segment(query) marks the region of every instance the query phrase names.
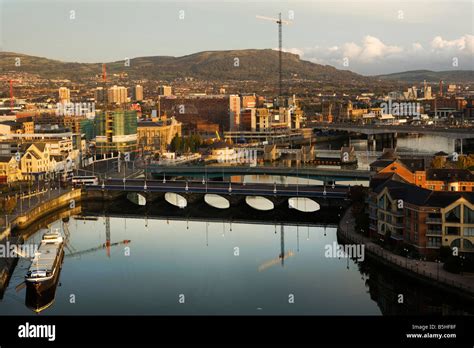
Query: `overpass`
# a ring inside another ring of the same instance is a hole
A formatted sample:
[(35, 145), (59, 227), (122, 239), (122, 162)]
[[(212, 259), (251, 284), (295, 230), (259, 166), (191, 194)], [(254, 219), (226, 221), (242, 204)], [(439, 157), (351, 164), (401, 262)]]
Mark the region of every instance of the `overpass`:
[(315, 123), (311, 123), (311, 127), (315, 129), (327, 129), (344, 131), (372, 135), (392, 133), (413, 133), (442, 136), (455, 139), (474, 139), (474, 127), (466, 128), (455, 127), (435, 126), (431, 126), (427, 125), (423, 126), (403, 125), (365, 125), (346, 123), (327, 123), (317, 122)]
[(243, 165), (229, 166), (210, 165), (206, 166), (171, 166), (149, 165), (146, 168), (146, 172), (151, 174), (155, 178), (180, 177), (211, 178), (250, 175), (268, 175), (285, 176), (300, 177), (319, 180), (327, 183), (337, 181), (346, 181), (369, 180), (370, 175), (369, 171), (362, 170), (348, 169), (329, 168), (310, 166), (293, 167), (275, 166), (248, 166)]

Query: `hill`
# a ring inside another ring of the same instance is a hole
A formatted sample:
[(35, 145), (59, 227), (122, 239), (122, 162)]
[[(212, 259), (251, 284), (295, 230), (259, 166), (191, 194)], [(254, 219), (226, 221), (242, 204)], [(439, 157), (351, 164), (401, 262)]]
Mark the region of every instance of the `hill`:
[(474, 70), (462, 70), (442, 71), (418, 70), (413, 71), (409, 71), (389, 74), (383, 75), (378, 75), (377, 78), (384, 80), (394, 80), (406, 82), (410, 82), (417, 83), (421, 82), (425, 80), (428, 82), (435, 83), (441, 80), (448, 83), (463, 83), (474, 82)]
[[(197, 79), (223, 81), (232, 80), (275, 81), (278, 76), (278, 51), (267, 49), (260, 50), (251, 49), (247, 50), (213, 51), (206, 51), (180, 57), (163, 56), (141, 57), (131, 59), (129, 67), (124, 66), (124, 61), (119, 61), (107, 63), (107, 73), (116, 73), (127, 72), (130, 78), (164, 80), (182, 77), (193, 77)], [(73, 80), (92, 77), (101, 73), (101, 63), (85, 63), (63, 62), (46, 58), (7, 52), (0, 52), (0, 72), (19, 71), (37, 74), (41, 77), (51, 79), (68, 79)], [(283, 53), (283, 79), (298, 79), (317, 81), (329, 81), (333, 83), (339, 81), (361, 83), (368, 82), (374, 79), (345, 70), (340, 70), (331, 66), (317, 64), (307, 61), (301, 60), (299, 56), (291, 53)], [(14, 64), (16, 56), (21, 58), (21, 66), (16, 68)]]

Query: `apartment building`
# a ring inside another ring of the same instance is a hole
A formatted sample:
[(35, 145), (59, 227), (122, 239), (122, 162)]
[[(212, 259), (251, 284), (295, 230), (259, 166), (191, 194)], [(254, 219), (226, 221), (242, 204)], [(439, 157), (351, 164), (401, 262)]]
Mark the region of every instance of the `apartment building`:
[(461, 253), (474, 252), (474, 192), (466, 192), (434, 191), (390, 178), (384, 181), (379, 178), (371, 183), (371, 188), (369, 196), (369, 231), (372, 238), (385, 239), (390, 238), (394, 243), (407, 244), (417, 249), (420, 254), (429, 257), (437, 257), (440, 247), (444, 246), (452, 248), (456, 246)]

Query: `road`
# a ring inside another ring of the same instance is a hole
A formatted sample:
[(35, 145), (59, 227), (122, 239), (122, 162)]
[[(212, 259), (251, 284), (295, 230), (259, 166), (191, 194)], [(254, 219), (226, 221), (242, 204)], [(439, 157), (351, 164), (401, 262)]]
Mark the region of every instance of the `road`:
[(436, 135), (457, 139), (470, 139), (474, 138), (474, 127), (462, 127), (432, 126), (394, 125), (364, 125), (348, 123), (324, 123), (318, 122), (310, 124), (310, 127), (317, 129), (329, 129), (368, 134), (399, 133), (414, 133)]

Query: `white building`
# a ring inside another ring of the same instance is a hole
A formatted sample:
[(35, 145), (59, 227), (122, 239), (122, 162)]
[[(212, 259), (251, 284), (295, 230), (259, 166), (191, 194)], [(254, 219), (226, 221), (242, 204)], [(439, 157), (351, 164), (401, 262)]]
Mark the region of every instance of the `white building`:
[(122, 86), (117, 86), (115, 85), (107, 90), (107, 98), (109, 103), (113, 103), (122, 104), (127, 102), (127, 88)]
[(64, 104), (65, 103), (70, 103), (70, 91), (68, 88), (64, 87), (60, 87), (59, 90), (58, 95), (59, 93), (59, 102)]

